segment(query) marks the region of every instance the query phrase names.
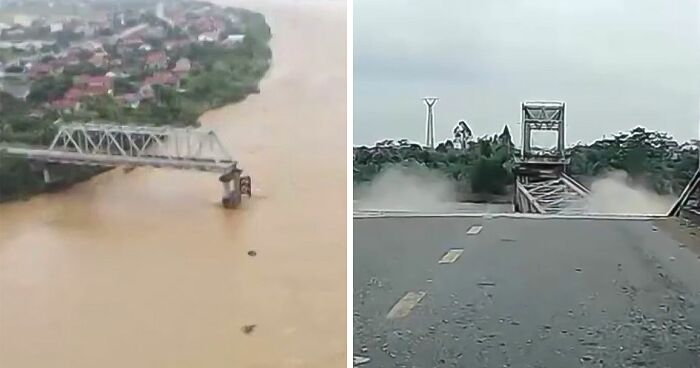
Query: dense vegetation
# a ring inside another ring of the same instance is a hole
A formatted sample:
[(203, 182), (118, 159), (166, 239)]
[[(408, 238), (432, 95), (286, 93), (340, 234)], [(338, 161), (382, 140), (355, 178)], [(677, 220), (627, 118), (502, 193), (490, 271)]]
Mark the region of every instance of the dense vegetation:
[[(428, 167), (456, 182), (462, 191), (474, 193), (504, 194), (513, 180), (511, 169), (514, 155), (519, 154), (513, 144), (507, 126), (500, 135), (472, 140), (470, 130), (457, 127), (455, 131), (455, 139), (441, 143), (433, 150), (402, 140), (396, 142), (389, 140), (377, 143), (374, 147), (354, 147), (353, 176), (355, 184), (370, 181), (383, 170), (394, 165)], [(677, 193), (685, 186), (698, 166), (697, 148), (690, 144), (680, 144), (663, 133), (648, 131), (639, 126), (628, 133), (623, 133), (586, 145), (580, 144), (566, 150), (571, 160), (567, 170), (570, 174), (583, 180), (602, 175), (611, 171), (622, 170), (628, 173), (631, 180), (643, 183), (660, 194)]]
[(610, 138), (602, 139), (588, 145), (577, 145), (567, 151), (572, 160), (568, 170), (572, 175), (585, 178), (599, 176), (611, 170), (622, 170), (628, 173), (629, 177), (637, 183), (641, 183), (660, 194), (678, 194), (688, 182), (698, 167), (698, 152), (695, 144), (689, 143), (680, 144), (664, 133), (651, 131), (638, 127), (627, 133), (617, 134)]
[[(90, 98), (84, 101), (85, 108), (73, 114), (60, 114), (42, 109), (46, 102), (61, 95), (72, 86), (72, 76), (82, 74), (103, 75), (106, 71), (83, 64), (74, 70), (65, 69), (63, 75), (42, 79), (33, 85), (26, 102), (17, 100), (8, 94), (0, 93), (0, 143), (36, 145), (48, 145), (55, 131), (53, 123), (60, 118), (66, 121), (104, 120), (151, 125), (196, 126), (198, 117), (207, 110), (242, 100), (248, 95), (258, 91), (258, 83), (270, 67), (272, 54), (268, 43), (272, 35), (263, 15), (242, 9), (236, 9), (237, 15), (246, 24), (244, 40), (235, 48), (226, 48), (215, 45), (192, 44), (170, 58), (175, 60), (181, 56), (188, 57), (193, 63), (202, 66), (185, 77), (179, 89), (161, 86), (154, 86), (155, 99), (142, 103), (135, 109), (118, 103), (112, 96), (102, 96)], [(21, 197), (48, 190), (40, 171), (33, 170), (27, 160), (6, 156), (0, 150), (0, 201)], [(56, 176), (61, 177), (64, 185), (86, 179), (100, 171), (92, 168), (64, 167), (57, 169)], [(120, 92), (134, 92), (136, 88), (133, 80), (116, 80), (115, 87)], [(222, 11), (235, 11), (231, 8)]]

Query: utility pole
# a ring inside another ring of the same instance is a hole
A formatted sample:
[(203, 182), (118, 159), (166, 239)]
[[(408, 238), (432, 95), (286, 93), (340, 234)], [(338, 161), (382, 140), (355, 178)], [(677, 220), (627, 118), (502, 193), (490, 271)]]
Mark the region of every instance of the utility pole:
[(427, 109), (427, 117), (426, 126), (427, 124), (426, 133), (426, 146), (432, 149), (436, 148), (435, 147), (434, 126), (434, 111), (433, 107), (439, 99), (436, 97), (426, 97), (422, 99), (426, 105)]

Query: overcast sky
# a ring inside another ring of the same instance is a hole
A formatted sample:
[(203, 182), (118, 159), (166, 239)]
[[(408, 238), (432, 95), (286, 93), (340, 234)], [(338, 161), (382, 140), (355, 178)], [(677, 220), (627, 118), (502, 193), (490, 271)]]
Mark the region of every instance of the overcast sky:
[(441, 141), (451, 136), (452, 128), (459, 119), (466, 120), (476, 135), (492, 134), (501, 130), (508, 122), (518, 143), (520, 104), (523, 100), (550, 99), (565, 101), (567, 109), (567, 142), (572, 144), (580, 140), (586, 142), (640, 125), (667, 132), (682, 141), (697, 137), (700, 111), (700, 1), (695, 0), (354, 0), (354, 144), (369, 144), (387, 138), (425, 141), (425, 108), (420, 98), (431, 94), (441, 98), (436, 107), (436, 137)]

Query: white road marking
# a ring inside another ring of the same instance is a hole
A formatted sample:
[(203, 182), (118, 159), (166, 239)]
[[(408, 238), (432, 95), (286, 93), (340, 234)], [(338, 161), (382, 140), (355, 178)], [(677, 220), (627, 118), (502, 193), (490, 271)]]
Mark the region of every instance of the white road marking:
[(467, 230), (467, 235), (475, 235), (480, 233), (483, 227), (484, 226), (479, 225), (475, 225), (471, 227), (470, 227), (468, 231)]
[(462, 249), (451, 249), (446, 253), (445, 253), (443, 257), (439, 260), (438, 264), (446, 264), (453, 263), (460, 257), (464, 250)]
[(364, 364), (369, 362), (370, 360), (369, 358), (360, 356), (353, 356), (353, 365), (356, 366)]
[(394, 319), (406, 317), (411, 311), (422, 299), (427, 293), (420, 291), (418, 292), (409, 292), (396, 303), (389, 312), (386, 317), (388, 319)]

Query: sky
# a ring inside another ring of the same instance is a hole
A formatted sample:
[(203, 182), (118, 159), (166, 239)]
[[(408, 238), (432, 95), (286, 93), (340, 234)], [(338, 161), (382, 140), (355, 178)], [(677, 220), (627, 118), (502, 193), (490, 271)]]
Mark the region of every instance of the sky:
[[(692, 0), (471, 0), (354, 0), (353, 17), (353, 113), (354, 117), (353, 138), (355, 145), (372, 144), (379, 140), (407, 138), (412, 141), (425, 142), (426, 109), (420, 98), (434, 95), (440, 98), (435, 107), (436, 140), (451, 138), (454, 124), (465, 119), (476, 136), (499, 133), (507, 122), (517, 145), (520, 135), (520, 103), (529, 100), (556, 100), (566, 102), (566, 144), (591, 141), (639, 126), (664, 131), (681, 141), (697, 138), (700, 119), (700, 1)], [(535, 144), (547, 145), (553, 138), (535, 137)]]

